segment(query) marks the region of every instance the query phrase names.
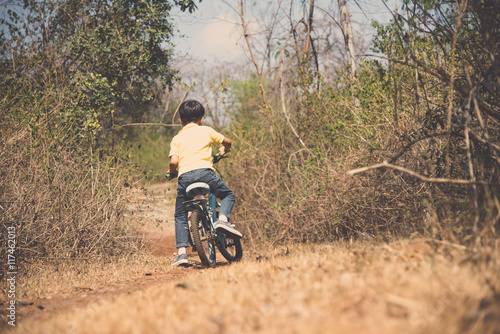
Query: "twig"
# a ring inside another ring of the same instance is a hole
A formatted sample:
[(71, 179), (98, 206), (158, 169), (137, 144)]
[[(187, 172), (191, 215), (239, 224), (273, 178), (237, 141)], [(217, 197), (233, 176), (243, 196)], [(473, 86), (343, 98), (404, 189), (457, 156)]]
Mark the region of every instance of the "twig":
[[(442, 132), (438, 133), (428, 134), (417, 138), (412, 141), (403, 147), (398, 154), (397, 154), (393, 157), (389, 159), (389, 163), (395, 162), (398, 159), (412, 146), (417, 143), (426, 139), (443, 136), (448, 134), (448, 132)], [(452, 135), (456, 135), (458, 134), (452, 133)]]
[[(465, 118), (464, 130), (465, 142), (467, 150), (468, 167), (471, 181), (476, 181), (473, 164), (472, 162), (471, 145), (469, 136), (470, 130), (469, 126), (470, 120), (470, 115), (468, 112), (464, 112)], [(472, 188), (473, 188), (475, 213), (475, 218), (473, 227), (473, 231), (477, 234), (477, 227), (480, 219), (479, 204), (478, 193), (476, 185), (473, 185)], [(472, 99), (475, 89), (472, 89), (467, 100), (467, 109), (470, 109)], [(470, 86), (472, 87), (472, 81), (467, 67), (466, 65), (465, 70), (466, 76)], [(463, 49), (461, 52), (462, 60), (465, 61), (463, 53)]]
[(172, 124), (154, 123), (130, 123), (128, 124), (120, 125), (117, 127), (130, 127), (149, 126), (157, 126), (170, 127), (183, 126), (180, 124)]
[(188, 88), (183, 96), (183, 97), (177, 107), (172, 118), (172, 124), (174, 124), (176, 115), (180, 107), (180, 106), (184, 101), (186, 97), (193, 85), (192, 83)]
[(165, 108), (163, 113), (160, 117), (160, 120), (163, 120), (167, 113), (170, 105), (171, 95), (170, 93), (166, 92), (167, 98), (165, 105)]
[(370, 166), (360, 168), (351, 170), (347, 172), (347, 175), (353, 176), (352, 175), (368, 171), (373, 169), (384, 168), (388, 168), (400, 171), (416, 178), (424, 182), (433, 183), (452, 184), (467, 185), (471, 185), (476, 184), (485, 185), (500, 186), (498, 183), (493, 183), (485, 181), (472, 181), (460, 179), (434, 178), (430, 178), (417, 173), (406, 168), (390, 164), (386, 160), (384, 162)]
[(264, 88), (261, 69), (260, 68), (254, 55), (253, 50), (251, 45), (247, 28), (247, 25), (245, 21), (243, 0), (238, 1), (239, 10), (239, 14), (241, 19), (241, 22), (246, 43), (253, 63), (256, 68), (258, 79), (262, 97), (265, 105), (267, 105), (267, 99), (266, 94)]
[(220, 86), (210, 98), (210, 99), (207, 100), (204, 106), (206, 109), (208, 105), (211, 100), (215, 98), (215, 97), (219, 92), (223, 90), (223, 85), (221, 84)]
[(267, 162), (265, 167), (262, 173), (260, 173), (261, 175), (257, 181), (254, 185), (254, 187), (253, 187), (256, 194), (262, 197), (267, 201), (268, 200), (266, 196), (265, 197), (263, 193), (259, 193), (259, 192), (257, 189), (258, 184), (262, 181), (263, 181), (267, 171), (267, 169), (271, 161), (270, 158)]
[(291, 173), (290, 168), (290, 163), (292, 158), (297, 154), (304, 150), (305, 149), (301, 149), (297, 151), (292, 153), (293, 154), (290, 154), (288, 161), (287, 168), (289, 173)]
[(295, 31), (296, 27), (300, 22), (297, 23), (292, 29), (285, 40), (283, 47), (281, 51), (280, 70), (280, 83), (281, 99), (282, 111), (290, 128), (304, 149), (308, 152), (314, 157), (315, 156), (309, 149), (303, 141), (291, 123), (286, 107), (285, 96), (284, 82), (283, 73), (283, 67), (285, 55), (285, 49), (292, 32)]

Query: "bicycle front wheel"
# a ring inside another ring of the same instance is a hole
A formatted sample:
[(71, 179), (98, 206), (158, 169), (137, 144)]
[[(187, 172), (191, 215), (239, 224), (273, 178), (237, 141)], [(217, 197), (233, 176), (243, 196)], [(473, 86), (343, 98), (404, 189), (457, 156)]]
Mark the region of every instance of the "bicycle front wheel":
[(204, 267), (216, 267), (216, 253), (214, 237), (212, 236), (211, 232), (206, 230), (203, 223), (204, 216), (200, 210), (196, 208), (191, 214), (190, 218), (191, 233), (192, 239), (199, 257)]
[(243, 252), (242, 249), (241, 241), (239, 238), (235, 238), (229, 237), (223, 234), (218, 237), (218, 242), (217, 244), (220, 252), (223, 256), (228, 262), (235, 262), (239, 261), (242, 257)]

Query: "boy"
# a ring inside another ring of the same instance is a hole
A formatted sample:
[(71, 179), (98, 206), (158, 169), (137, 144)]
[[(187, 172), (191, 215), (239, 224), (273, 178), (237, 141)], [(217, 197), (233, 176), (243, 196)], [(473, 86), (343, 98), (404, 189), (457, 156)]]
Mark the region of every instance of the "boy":
[(186, 252), (186, 247), (190, 246), (188, 239), (188, 231), (187, 212), (182, 203), (187, 200), (186, 189), (190, 184), (197, 182), (206, 182), (210, 187), (210, 191), (218, 198), (222, 200), (219, 212), (219, 219), (216, 224), (216, 230), (234, 238), (241, 238), (242, 234), (232, 227), (228, 220), (235, 200), (234, 194), (219, 177), (215, 174), (211, 160), (212, 152), (211, 147), (212, 143), (222, 144), (219, 150), (223, 155), (229, 152), (231, 147), (231, 141), (210, 127), (202, 126), (206, 109), (197, 101), (189, 100), (182, 103), (179, 109), (180, 118), (183, 128), (172, 140), (169, 153), (170, 161), (169, 173), (171, 177), (177, 176), (177, 168), (179, 166), (177, 195), (175, 206), (175, 226), (176, 246), (178, 250), (178, 255), (172, 266), (184, 265), (188, 263), (188, 258)]

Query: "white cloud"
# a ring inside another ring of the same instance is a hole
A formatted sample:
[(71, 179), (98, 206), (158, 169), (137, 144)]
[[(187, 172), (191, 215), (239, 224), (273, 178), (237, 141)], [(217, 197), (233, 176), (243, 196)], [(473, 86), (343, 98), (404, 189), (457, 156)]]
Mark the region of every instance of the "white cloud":
[(181, 55), (186, 55), (192, 58), (212, 61), (216, 60), (229, 61), (233, 61), (243, 58), (244, 52), (242, 47), (244, 40), (240, 38), (242, 34), (239, 18), (226, 2), (221, 0), (211, 0), (209, 1), (203, 1), (198, 5), (198, 9), (193, 13), (184, 13), (180, 12), (175, 15), (176, 26), (179, 30), (180, 34), (174, 40), (176, 52)]
[(216, 18), (210, 23), (202, 27), (200, 31), (194, 35), (190, 43), (191, 45), (191, 51), (193, 51), (193, 56), (206, 58), (210, 58), (212, 57), (227, 60), (236, 59), (244, 54), (241, 47), (241, 35), (240, 28), (238, 25)]

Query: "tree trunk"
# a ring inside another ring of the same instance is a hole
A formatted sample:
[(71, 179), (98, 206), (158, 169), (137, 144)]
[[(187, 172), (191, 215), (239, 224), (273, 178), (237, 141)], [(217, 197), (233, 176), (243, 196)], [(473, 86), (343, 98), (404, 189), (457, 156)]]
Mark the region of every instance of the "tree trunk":
[(356, 62), (355, 58), (354, 39), (352, 32), (350, 17), (349, 13), (347, 9), (346, 2), (345, 0), (338, 0), (338, 2), (340, 13), (340, 20), (341, 25), (348, 56), (348, 61), (351, 67), (351, 71), (353, 78), (357, 70)]

